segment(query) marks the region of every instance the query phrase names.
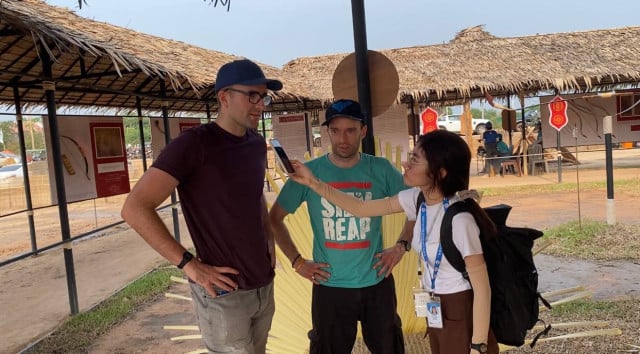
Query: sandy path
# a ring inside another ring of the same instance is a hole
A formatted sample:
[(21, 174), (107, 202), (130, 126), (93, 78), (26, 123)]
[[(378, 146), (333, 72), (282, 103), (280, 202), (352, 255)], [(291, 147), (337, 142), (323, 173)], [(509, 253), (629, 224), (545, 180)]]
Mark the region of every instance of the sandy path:
[[(0, 268), (0, 335), (0, 353), (14, 353), (53, 329), (70, 313), (62, 251), (56, 250)], [(99, 237), (75, 244), (73, 249), (80, 309), (85, 310), (100, 302), (122, 287), (162, 262), (161, 258), (154, 252), (131, 230), (123, 230), (106, 237)], [(171, 353), (188, 351), (201, 346), (199, 341), (173, 343), (168, 340), (169, 336), (184, 334), (179, 332), (168, 333), (160, 327), (166, 324), (194, 323), (190, 303), (172, 299), (162, 299), (132, 317), (95, 344), (92, 353), (138, 352)], [(598, 265), (586, 262), (568, 263), (545, 258), (540, 269), (542, 287), (556, 288), (582, 284), (592, 287), (597, 296), (604, 297), (635, 294), (639, 288), (640, 266), (632, 264), (628, 266), (614, 263)], [(483, 205), (505, 202), (515, 207), (509, 220), (511, 225), (525, 225), (542, 229), (570, 220), (577, 219), (577, 199), (575, 193), (567, 192), (554, 195), (529, 196), (513, 200), (485, 198)], [(540, 176), (517, 177), (513, 176), (498, 177), (472, 176), (471, 186), (475, 189), (494, 185), (553, 184), (557, 179), (553, 173)], [(582, 216), (604, 221), (606, 195), (602, 192), (581, 193)], [(640, 223), (640, 209), (633, 195), (616, 195), (617, 214), (618, 220), (625, 223)], [(640, 178), (640, 152), (636, 149), (627, 154), (627, 161), (635, 161), (635, 167), (615, 169), (615, 179)], [(580, 172), (581, 181), (604, 180), (603, 170), (585, 170)], [(93, 225), (92, 213), (85, 213), (86, 221), (77, 214), (78, 227)], [(182, 223), (182, 238), (188, 246), (190, 240)], [(108, 215), (119, 208), (117, 204), (102, 210)], [(572, 181), (569, 169), (564, 176), (564, 181)], [(51, 238), (60, 239), (53, 230)], [(56, 213), (49, 223), (55, 224)], [(596, 158), (597, 165), (603, 162)]]

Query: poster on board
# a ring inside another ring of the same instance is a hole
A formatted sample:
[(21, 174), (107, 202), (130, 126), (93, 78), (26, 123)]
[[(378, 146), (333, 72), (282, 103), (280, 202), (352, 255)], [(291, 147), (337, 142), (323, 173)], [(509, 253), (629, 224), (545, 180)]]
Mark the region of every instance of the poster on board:
[(273, 137), (278, 139), (287, 153), (288, 157), (293, 159), (304, 160), (304, 154), (309, 151), (312, 143), (310, 122), (308, 113), (303, 112), (299, 113), (274, 115), (272, 119)]
[[(58, 116), (57, 121), (65, 190), (67, 202), (71, 202), (128, 193), (130, 191), (128, 169), (124, 139), (124, 129), (122, 118), (91, 116)], [(51, 144), (51, 138), (48, 117), (43, 116), (51, 195), (51, 199), (54, 204), (58, 202)]]
[[(165, 130), (164, 123), (162, 118), (150, 118), (151, 136), (151, 145), (153, 153), (153, 159), (157, 158), (166, 145)], [(178, 119), (169, 119), (169, 129), (170, 139), (174, 139), (182, 132), (195, 126), (201, 125), (201, 120), (196, 118), (182, 118)]]
[(103, 197), (127, 193), (130, 191), (129, 177), (126, 158), (123, 125), (122, 122), (118, 123), (96, 122), (90, 124), (90, 130), (94, 163), (93, 164), (97, 197)]

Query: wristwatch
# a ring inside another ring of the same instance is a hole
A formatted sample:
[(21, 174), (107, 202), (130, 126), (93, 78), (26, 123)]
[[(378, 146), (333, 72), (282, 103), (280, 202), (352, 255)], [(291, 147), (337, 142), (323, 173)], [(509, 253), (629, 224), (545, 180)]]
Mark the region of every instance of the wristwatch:
[(183, 269), (184, 266), (194, 258), (194, 255), (187, 251), (186, 250), (183, 254), (183, 257), (181, 261), (177, 266), (178, 269)]
[(487, 354), (488, 350), (488, 347), (486, 343), (472, 343), (469, 348), (477, 351), (482, 354)]
[(404, 248), (406, 252), (410, 251), (411, 247), (410, 243), (408, 241), (404, 240), (399, 240), (395, 243), (397, 244), (401, 244)]

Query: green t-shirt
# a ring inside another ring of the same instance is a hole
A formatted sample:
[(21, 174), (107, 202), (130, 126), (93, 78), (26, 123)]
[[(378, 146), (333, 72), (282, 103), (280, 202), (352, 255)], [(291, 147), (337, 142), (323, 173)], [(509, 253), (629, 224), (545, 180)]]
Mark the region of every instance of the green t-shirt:
[[(329, 202), (308, 188), (289, 179), (282, 189), (276, 202), (289, 213), (293, 213), (303, 202), (307, 202), (314, 237), (313, 242), (313, 258), (315, 262), (322, 262), (330, 264), (328, 271), (332, 275), (323, 285), (335, 287), (358, 288), (375, 285), (383, 279), (377, 276), (377, 270), (373, 270), (374, 255), (382, 250), (381, 217), (356, 217)], [(364, 200), (379, 199), (393, 196), (406, 188), (401, 173), (385, 159), (361, 153), (361, 160), (352, 168), (340, 168), (331, 163), (327, 154), (306, 163), (316, 177), (338, 189)]]
[(497, 144), (497, 148), (499, 155), (503, 156), (507, 156), (512, 154), (510, 149), (508, 145), (504, 142), (503, 141), (499, 141)]

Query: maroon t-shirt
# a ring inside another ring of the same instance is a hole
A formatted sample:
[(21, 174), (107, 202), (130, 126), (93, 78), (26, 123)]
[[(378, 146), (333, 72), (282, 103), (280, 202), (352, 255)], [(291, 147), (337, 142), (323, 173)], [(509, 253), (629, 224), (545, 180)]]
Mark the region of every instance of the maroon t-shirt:
[(262, 200), (266, 163), (266, 142), (256, 131), (249, 130), (242, 138), (226, 132), (215, 123), (209, 123), (185, 131), (168, 145), (152, 165), (170, 174), (179, 181), (178, 190), (182, 210), (198, 256), (204, 263), (215, 266), (228, 266), (237, 269), (241, 274), (231, 278), (237, 281), (240, 289), (255, 289), (269, 284), (274, 276), (269, 255), (266, 236), (262, 221)]

